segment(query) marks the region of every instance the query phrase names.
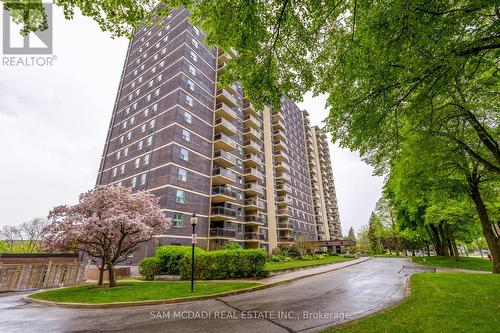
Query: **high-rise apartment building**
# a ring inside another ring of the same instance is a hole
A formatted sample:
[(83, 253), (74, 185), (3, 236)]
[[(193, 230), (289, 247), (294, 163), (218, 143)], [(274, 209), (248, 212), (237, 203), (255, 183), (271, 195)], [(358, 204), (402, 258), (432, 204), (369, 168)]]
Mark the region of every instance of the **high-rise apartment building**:
[[(237, 241), (247, 248), (263, 248), (269, 251), (277, 246), (289, 244), (301, 235), (316, 240), (340, 236), (334, 232), (340, 229), (327, 143), (317, 144), (317, 137), (324, 139), (317, 129), (311, 129), (304, 113), (291, 101), (283, 98), (281, 110), (257, 110), (245, 96), (240, 85), (236, 83), (223, 87), (217, 85), (217, 79), (230, 59), (237, 56), (236, 52), (223, 53), (204, 44), (204, 33), (188, 23), (189, 12), (181, 8), (172, 11), (162, 26), (141, 27), (129, 45), (97, 180), (97, 184), (116, 184), (150, 192), (158, 196), (166, 215), (173, 220), (172, 227), (155, 237), (155, 241), (142, 247), (137, 259), (151, 254), (157, 244), (191, 244), (190, 216), (194, 211), (199, 218), (197, 229), (198, 245), (211, 250), (228, 241)], [(311, 163), (317, 163), (316, 178), (323, 189), (316, 192), (317, 181), (312, 181)], [(319, 201), (326, 211), (324, 215), (318, 215), (316, 205)], [(315, 151), (313, 162), (310, 151)]]

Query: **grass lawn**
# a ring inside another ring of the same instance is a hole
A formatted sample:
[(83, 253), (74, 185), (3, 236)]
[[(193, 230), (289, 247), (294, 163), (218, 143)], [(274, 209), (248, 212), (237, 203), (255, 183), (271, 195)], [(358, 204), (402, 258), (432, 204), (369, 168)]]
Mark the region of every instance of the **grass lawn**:
[(109, 303), (135, 301), (160, 300), (185, 297), (194, 296), (198, 296), (214, 294), (252, 287), (259, 285), (258, 283), (244, 282), (195, 282), (195, 292), (190, 292), (190, 281), (168, 281), (164, 282), (120, 282), (117, 288), (99, 287), (95, 286), (83, 285), (36, 293), (31, 296), (36, 299), (61, 302), (88, 303)]
[(339, 332), (343, 333), (354, 332), (471, 332), (497, 332), (500, 325), (500, 276), (493, 275), (462, 273), (421, 273), (411, 276), (411, 284), (412, 292), (408, 299), (394, 308), (357, 321), (345, 327), (336, 330), (332, 329), (324, 332)]
[(354, 258), (346, 258), (338, 256), (332, 256), (321, 259), (301, 260), (290, 261), (284, 262), (268, 262), (266, 265), (266, 270), (270, 271), (274, 270), (278, 270), (292, 268), (301, 267), (324, 264), (339, 262), (351, 260)]
[(456, 262), (453, 257), (430, 256), (432, 257), (412, 257), (413, 262), (420, 264), (432, 266), (437, 267), (444, 267), (464, 269), (475, 270), (488, 271), (492, 271), (492, 264), (489, 260), (481, 258), (461, 257), (462, 262)]

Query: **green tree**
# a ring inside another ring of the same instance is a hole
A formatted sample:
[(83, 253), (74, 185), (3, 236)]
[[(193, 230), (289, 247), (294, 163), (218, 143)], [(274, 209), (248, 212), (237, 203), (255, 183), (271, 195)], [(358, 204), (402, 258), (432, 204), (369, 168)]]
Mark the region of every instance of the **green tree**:
[(376, 253), (381, 253), (382, 251), (382, 243), (380, 238), (378, 234), (382, 227), (382, 223), (381, 225), (380, 219), (373, 211), (372, 213), (369, 220), (368, 227), (368, 238), (369, 242), (370, 250)]
[(348, 234), (346, 238), (346, 239), (354, 241), (356, 241), (356, 237), (353, 227), (350, 227), (349, 232), (348, 230)]

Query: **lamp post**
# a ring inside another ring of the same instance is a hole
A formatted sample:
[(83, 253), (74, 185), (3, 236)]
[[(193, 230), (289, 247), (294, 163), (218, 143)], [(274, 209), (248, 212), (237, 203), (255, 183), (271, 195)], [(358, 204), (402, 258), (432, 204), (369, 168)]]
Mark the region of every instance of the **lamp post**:
[(194, 292), (194, 269), (195, 251), (196, 237), (195, 228), (198, 221), (198, 219), (195, 212), (193, 212), (190, 222), (192, 226), (192, 263), (191, 282), (191, 292)]

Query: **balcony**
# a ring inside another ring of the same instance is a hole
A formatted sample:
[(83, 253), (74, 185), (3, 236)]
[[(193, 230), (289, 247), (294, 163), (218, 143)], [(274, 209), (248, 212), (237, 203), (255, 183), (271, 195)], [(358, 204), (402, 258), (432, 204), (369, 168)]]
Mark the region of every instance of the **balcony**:
[(273, 124), (273, 129), (276, 130), (283, 130), (283, 132), (286, 128), (285, 125), (283, 121), (274, 121)]
[(236, 201), (237, 197), (237, 192), (236, 192), (229, 188), (224, 186), (217, 186), (212, 188), (212, 193), (211, 191), (212, 196), (211, 199), (212, 203), (216, 203), (232, 201)]
[(262, 140), (262, 134), (260, 131), (253, 128), (246, 128), (243, 133), (245, 138), (245, 139), (249, 139), (259, 141), (257, 140)]
[(294, 224), (290, 222), (281, 222), (279, 223), (278, 224), (278, 229), (290, 230), (294, 230)]
[(234, 151), (236, 148), (236, 142), (228, 136), (223, 133), (217, 133), (214, 137), (214, 149), (217, 150)]
[(215, 120), (215, 129), (216, 133), (220, 133), (221, 132), (227, 135), (231, 136), (236, 134), (237, 132), (236, 128), (231, 122), (224, 118), (219, 118)]
[(306, 145), (306, 146), (308, 153), (313, 153), (314, 151), (313, 145)]
[(257, 242), (265, 239), (263, 234), (262, 233), (252, 232), (246, 232), (244, 235), (245, 242), (246, 241), (257, 241)]
[(263, 193), (263, 188), (261, 185), (254, 183), (246, 183), (244, 187), (244, 190), (247, 195), (262, 195)]
[(273, 135), (275, 140), (277, 139), (282, 140), (286, 140), (286, 136), (284, 131), (278, 129), (273, 131)]
[(237, 164), (237, 160), (236, 157), (229, 153), (223, 150), (218, 150), (214, 152), (214, 162), (217, 166), (226, 167), (226, 168), (235, 166)]
[(243, 123), (245, 127), (252, 127), (256, 129), (260, 129), (262, 126), (262, 122), (251, 114), (245, 115)]
[(258, 215), (248, 215), (246, 216), (245, 217), (245, 223), (246, 221), (248, 225), (263, 225), (264, 223), (264, 218)]
[[(309, 170), (311, 174), (316, 175), (317, 173), (316, 167), (310, 167)], [(317, 179), (316, 180), (317, 182)]]
[(246, 181), (256, 181), (261, 180), (263, 179), (263, 175), (261, 171), (260, 171), (256, 168), (246, 168), (244, 171), (245, 182)]
[(273, 111), (272, 117), (272, 121), (283, 121), (284, 123), (284, 119), (283, 112), (281, 111), (275, 110), (277, 111)]
[(237, 119), (237, 115), (236, 113), (231, 107), (224, 103), (217, 103), (215, 109), (215, 116), (216, 118), (223, 117), (231, 121), (233, 121)]
[(288, 147), (285, 141), (286, 140), (282, 140), (278, 139), (280, 140), (275, 140), (273, 141), (274, 149), (275, 152), (280, 151), (287, 151), (288, 149)]
[(212, 184), (215, 185), (233, 184), (236, 180), (236, 176), (234, 172), (228, 169), (227, 169), (219, 167), (214, 169), (213, 168), (212, 177)]
[(210, 220), (215, 221), (234, 220), (236, 217), (236, 212), (235, 210), (224, 207), (213, 207), (212, 206)]
[(222, 62), (224, 63), (218, 63), (217, 70), (217, 75), (220, 76), (225, 68), (227, 64), (225, 63), (227, 62)]
[(245, 207), (245, 211), (260, 210), (261, 210), (265, 209), (265, 205), (262, 201), (257, 198), (246, 198), (244, 202)]
[(279, 194), (283, 194), (290, 193), (291, 191), (291, 186), (286, 184), (279, 184), (277, 185), (276, 186), (276, 190)]
[(234, 107), (238, 105), (237, 101), (236, 103), (236, 98), (228, 91), (224, 88), (217, 90), (217, 94), (216, 92), (215, 97), (217, 103), (224, 103), (230, 107)]
[(277, 180), (284, 182), (290, 182), (291, 180), (291, 179), (290, 175), (289, 175), (285, 173), (281, 172), (282, 173), (276, 173), (275, 177), (276, 177)]
[(243, 105), (243, 112), (246, 114), (251, 114), (257, 117), (259, 116), (259, 111), (258, 113), (251, 102), (245, 102)]
[(214, 238), (233, 239), (235, 238), (236, 234), (236, 232), (235, 231), (231, 229), (221, 228), (211, 228), (210, 231), (210, 237)]
[(278, 239), (279, 242), (282, 243), (290, 243), (294, 242), (294, 237), (284, 236), (280, 236)]
[(287, 209), (279, 209), (276, 211), (276, 215), (279, 217), (287, 217), (291, 215), (291, 210)]
[(261, 158), (254, 154), (247, 154), (246, 153), (244, 162), (246, 167), (257, 167), (261, 166), (263, 162), (262, 162)]
[(280, 162), (276, 164), (275, 167), (276, 172), (279, 173), (286, 172), (290, 170), (290, 168), (288, 164), (284, 162)]
[(316, 163), (314, 159), (310, 159), (309, 161), (309, 165), (311, 168), (315, 168), (317, 164)]
[(244, 143), (244, 147), (243, 147), (246, 153), (251, 153), (258, 154), (262, 152), (262, 148), (261, 145), (256, 142), (252, 140), (246, 140)]
[(319, 191), (315, 190), (312, 191), (313, 194), (313, 198), (318, 199), (320, 199), (320, 196)]
[(289, 156), (286, 152), (282, 151), (279, 151), (274, 154), (275, 163), (276, 162), (284, 162), (289, 160)]
[(226, 53), (222, 51), (219, 51), (218, 54), (218, 61), (219, 63), (223, 63), (227, 62), (233, 58), (229, 53)]
[(291, 204), (292, 200), (290, 196), (284, 195), (285, 196), (280, 196), (276, 197), (276, 204), (279, 206), (285, 206)]

